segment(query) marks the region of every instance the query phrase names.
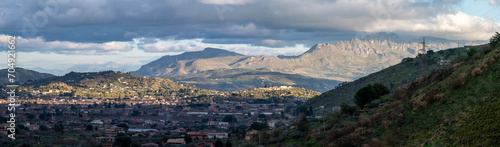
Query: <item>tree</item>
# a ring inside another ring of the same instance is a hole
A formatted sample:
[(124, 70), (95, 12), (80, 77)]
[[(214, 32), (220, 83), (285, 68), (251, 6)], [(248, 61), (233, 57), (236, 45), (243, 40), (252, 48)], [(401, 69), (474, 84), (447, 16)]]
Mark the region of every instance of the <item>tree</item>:
[(128, 125), (122, 123), (115, 126), (124, 128), (125, 131), (128, 131), (129, 127)]
[(500, 33), (496, 32), (495, 31), (495, 35), (490, 38), (489, 46), (492, 48), (500, 47)]
[[(27, 113), (27, 117), (30, 121), (31, 120), (36, 117), (32, 114), (30, 112), (28, 115)], [(2, 122), (3, 122), (3, 121), (2, 120)]]
[(228, 140), (225, 144), (225, 147), (232, 147), (232, 145), (231, 141)]
[(131, 143), (132, 142), (130, 137), (126, 136), (122, 136), (118, 137), (115, 139), (114, 146), (125, 147), (130, 147)]
[(91, 125), (85, 125), (86, 130), (89, 131), (93, 131), (93, 126)]
[(259, 131), (263, 130), (268, 128), (268, 127), (267, 123), (263, 123), (255, 122), (251, 125), (251, 128)]
[(227, 115), (223, 117), (225, 118), (222, 119), (223, 122), (227, 122), (231, 123), (232, 122), (236, 123), (237, 122), (237, 118), (235, 116), (231, 115)]
[(376, 99), (376, 95), (377, 95), (375, 91), (374, 91), (370, 85), (368, 86), (366, 86), (358, 90), (355, 95), (355, 102), (360, 108), (364, 108), (364, 105), (370, 102), (371, 100)]
[(341, 107), (341, 112), (342, 114), (346, 114), (350, 115), (354, 114), (354, 113), (356, 110), (355, 106), (352, 106), (346, 103), (347, 102), (342, 102)]
[(49, 128), (45, 125), (40, 125), (39, 128), (41, 131), (47, 131), (48, 129)]
[(186, 134), (184, 138), (187, 144), (191, 143), (193, 140), (190, 136)]
[(224, 147), (224, 145), (220, 139), (219, 139), (215, 142), (214, 146), (217, 147)]
[[(310, 110), (307, 110), (309, 109), (305, 106), (299, 106), (298, 108), (297, 106), (296, 112), (297, 110), (296, 114), (299, 115), (302, 113), (306, 115), (307, 116), (311, 115), (310, 114)], [(311, 110), (312, 112), (312, 108), (311, 106)]]
[(46, 117), (45, 113), (41, 113), (39, 116), (40, 121), (41, 120), (45, 120), (46, 118)]
[(379, 97), (390, 93), (390, 89), (384, 85), (380, 83), (375, 83), (371, 85), (373, 89), (377, 94), (378, 97), (381, 98)]
[(355, 95), (355, 102), (360, 108), (364, 108), (365, 105), (370, 102), (376, 99), (378, 99), (382, 96), (387, 94), (391, 92), (390, 91), (385, 85), (378, 83), (373, 83), (375, 84), (370, 84), (358, 90)]
[(264, 114), (259, 114), (257, 117), (260, 119), (266, 119), (266, 115)]
[(313, 110), (312, 106), (309, 106), (309, 114), (313, 115), (311, 114), (313, 114)]
[(309, 122), (305, 114), (301, 114), (299, 118), (300, 118), (299, 122), (297, 123), (297, 127), (299, 131), (304, 132), (306, 132), (308, 130), (308, 126), (307, 126)]
[(63, 136), (64, 132), (64, 127), (62, 123), (60, 122), (58, 122), (58, 123), (53, 126), (55, 127), (53, 127), (55, 132), (60, 132)]

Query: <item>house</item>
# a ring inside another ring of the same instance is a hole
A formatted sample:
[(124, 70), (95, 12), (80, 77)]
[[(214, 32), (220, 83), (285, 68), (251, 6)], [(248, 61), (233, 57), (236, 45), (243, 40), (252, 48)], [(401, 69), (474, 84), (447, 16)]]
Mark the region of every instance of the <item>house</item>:
[(8, 130), (6, 129), (0, 129), (0, 134), (8, 135)]
[(115, 141), (115, 137), (96, 137), (96, 139), (97, 141), (102, 143), (105, 142), (114, 142)]
[(37, 125), (32, 125), (28, 126), (28, 129), (31, 130), (38, 130), (39, 128), (39, 126)]
[(197, 139), (206, 139), (208, 138), (207, 133), (195, 132), (189, 132), (186, 134), (190, 137), (192, 137), (190, 138), (194, 140)]
[(113, 147), (113, 142), (105, 142), (100, 145), (103, 147)]
[(91, 123), (91, 124), (102, 125), (103, 123), (104, 122), (99, 119), (95, 119), (97, 120), (93, 120)]
[(254, 134), (255, 135), (258, 134), (259, 131), (255, 130), (250, 130), (252, 131), (248, 131), (245, 136), (245, 140), (250, 140)]
[(443, 59), (439, 61), (438, 64), (441, 65), (447, 65), (451, 64), (451, 60), (447, 59), (445, 60)]
[(167, 144), (172, 145), (181, 145), (186, 144), (185, 140), (183, 138), (179, 138), (177, 139), (169, 139), (167, 140)]
[(201, 143), (200, 143), (196, 146), (199, 147), (214, 147), (214, 142), (212, 141), (206, 141)]
[(156, 135), (157, 131), (152, 130), (148, 130), (143, 133), (148, 135), (151, 136), (152, 136)]
[(134, 119), (133, 118), (132, 123), (136, 123), (137, 124), (142, 123), (142, 119)]
[(228, 129), (229, 123), (227, 122), (219, 122), (218, 125), (219, 128), (224, 129)]
[(215, 126), (219, 123), (218, 122), (214, 121), (209, 121), (207, 124), (207, 125), (211, 126)]
[(228, 133), (208, 133), (207, 136), (209, 139), (223, 139), (228, 138)]
[(78, 143), (78, 139), (76, 138), (64, 138), (63, 140), (68, 144), (77, 144)]
[(179, 128), (178, 128), (172, 131), (173, 132), (177, 133), (181, 133), (186, 132), (186, 129), (181, 127)]
[(268, 126), (272, 128), (275, 128), (276, 124), (276, 121), (272, 120), (271, 120), (267, 122)]
[(159, 145), (155, 143), (148, 143), (144, 144), (141, 144), (141, 147), (159, 147)]

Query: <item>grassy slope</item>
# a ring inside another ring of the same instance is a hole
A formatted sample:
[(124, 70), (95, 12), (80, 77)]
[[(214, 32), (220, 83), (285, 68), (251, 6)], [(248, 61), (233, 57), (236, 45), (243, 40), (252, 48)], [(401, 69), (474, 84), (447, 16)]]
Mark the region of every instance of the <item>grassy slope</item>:
[(247, 69), (218, 69), (216, 70), (212, 70), (190, 74), (172, 77), (173, 80), (180, 82), (189, 84), (194, 85), (199, 88), (223, 91), (233, 91), (246, 89), (258, 87), (264, 87), (265, 84), (281, 86), (282, 85), (287, 85), (295, 87), (301, 87), (306, 89), (310, 89), (316, 91), (323, 92), (332, 88), (340, 82), (333, 80), (323, 79), (308, 77), (296, 74), (287, 74), (276, 72), (266, 69), (255, 70)]
[(312, 146), (347, 146), (351, 145), (358, 146), (365, 144), (373, 146), (490, 146), (500, 144), (500, 107), (500, 48), (482, 57), (457, 64), (452, 68), (437, 71), (425, 78), (420, 79), (401, 88), (394, 94), (386, 97), (388, 104), (382, 107), (373, 109), (356, 117), (340, 115), (327, 118), (327, 133), (322, 133), (321, 123), (310, 123), (311, 130), (304, 141), (319, 140), (319, 143)]
[(422, 74), (422, 58), (413, 58), (412, 57), (413, 61), (400, 63), (356, 80), (348, 83), (344, 85), (323, 93), (319, 96), (312, 99), (307, 102), (306, 105), (311, 105), (315, 107), (322, 105), (328, 106), (330, 107), (335, 106), (339, 106), (343, 102), (347, 102), (352, 104), (355, 92), (359, 89), (371, 83), (379, 82), (394, 90), (398, 87), (402, 86), (406, 84), (410, 81), (413, 81), (425, 74), (427, 74), (434, 69), (444, 67), (437, 64), (441, 57), (452, 60), (459, 55), (465, 54), (464, 48), (454, 48), (456, 49), (451, 49), (435, 52), (432, 56), (428, 56), (426, 62), (427, 67)]
[(307, 125), (310, 129), (303, 135), (295, 135), (299, 130), (293, 129), (283, 132), (286, 135), (272, 136), (270, 146), (315, 146), (319, 147), (326, 146), (387, 146), (496, 146), (500, 144), (500, 105), (500, 47), (485, 55), (480, 53), (468, 57), (469, 59), (454, 65), (436, 70), (427, 75), (399, 88), (392, 94), (383, 97), (384, 106), (374, 108), (362, 113), (358, 116), (337, 113), (324, 115), (324, 124), (322, 119), (311, 119)]

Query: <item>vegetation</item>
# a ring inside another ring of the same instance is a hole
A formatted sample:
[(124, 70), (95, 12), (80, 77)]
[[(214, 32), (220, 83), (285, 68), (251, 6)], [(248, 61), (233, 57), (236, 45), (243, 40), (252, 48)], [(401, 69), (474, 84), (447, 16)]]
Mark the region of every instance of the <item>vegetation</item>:
[[(33, 81), (42, 79), (47, 78), (54, 77), (55, 75), (45, 73), (41, 73), (34, 71), (26, 69), (16, 67), (15, 69), (15, 73), (14, 74), (16, 82), (15, 84), (22, 84), (28, 82), (33, 82)], [(9, 80), (6, 76), (5, 78), (1, 78), (0, 81), (1, 84), (12, 84), (7, 80)], [(1, 71), (0, 69), (0, 74), (3, 75), (7, 76), (8, 70), (6, 69), (2, 69)]]
[(385, 85), (378, 83), (373, 83), (375, 84), (370, 84), (364, 87), (357, 91), (354, 97), (355, 98), (355, 102), (360, 108), (364, 108), (365, 104), (366, 104), (376, 99), (378, 99), (382, 96), (390, 93), (390, 91)]
[[(259, 99), (263, 100), (255, 102), (279, 102), (285, 100), (284, 98), (296, 98), (294, 97), (309, 98), (320, 94), (317, 92), (301, 88), (291, 87), (279, 88), (281, 87), (257, 88), (232, 92), (222, 92), (210, 90), (200, 89), (190, 85), (177, 83), (167, 78), (148, 78), (136, 76), (129, 73), (124, 73), (112, 71), (103, 71), (101, 72), (96, 72), (82, 73), (72, 72), (63, 76), (47, 78), (24, 84), (20, 89), (19, 95), (46, 97), (58, 96), (73, 97), (80, 97), (104, 99), (111, 99), (119, 103), (124, 100), (131, 99), (166, 100), (172, 100), (175, 98), (186, 98), (195, 101), (208, 101), (220, 99), (232, 99), (247, 100)], [(0, 94), (1, 98), (8, 97), (4, 94)]]
[[(248, 69), (215, 69), (217, 70), (212, 70), (171, 77), (175, 81), (195, 85), (199, 88), (222, 91), (234, 91), (241, 90), (263, 86), (267, 89), (273, 85), (280, 86), (284, 85), (296, 87), (300, 87), (316, 91), (323, 92), (333, 88), (333, 85), (338, 85), (339, 81), (315, 78), (304, 76), (297, 74), (287, 74), (273, 71), (269, 69), (260, 69), (256, 70)], [(265, 82), (265, 85), (261, 84)]]
[[(399, 87), (406, 85), (411, 81), (413, 81), (424, 75), (428, 74), (435, 69), (451, 66), (453, 64), (446, 62), (441, 62), (441, 60), (448, 61), (455, 61), (465, 60), (463, 56), (467, 54), (463, 48), (455, 48), (451, 49), (443, 50), (430, 54), (420, 55), (415, 58), (408, 58), (402, 59), (401, 63), (395, 65), (350, 82), (341, 83), (338, 87), (332, 90), (325, 92), (318, 96), (306, 102), (305, 105), (309, 106), (310, 105), (314, 107), (323, 106), (327, 107), (339, 106), (343, 102), (350, 104), (354, 104), (354, 97), (357, 91), (371, 83), (379, 83), (385, 85), (393, 92)], [(424, 59), (427, 67), (425, 68), (421, 67)], [(479, 48), (478, 46), (473, 48)]]
[(489, 45), (491, 49), (492, 48), (500, 47), (500, 33), (496, 32), (495, 31), (495, 35), (491, 38), (490, 39)]
[[(310, 121), (308, 125), (310, 131), (301, 138), (295, 139), (289, 138), (278, 141), (272, 144), (284, 144), (288, 146), (299, 144), (303, 146), (495, 146), (500, 144), (500, 125), (496, 122), (500, 122), (500, 97), (500, 80), (497, 75), (500, 71), (500, 46), (493, 50), (487, 46), (475, 46), (476, 52), (465, 58), (457, 59), (453, 66), (437, 69), (422, 77), (408, 84), (395, 89), (393, 93), (382, 97), (380, 103), (387, 103), (382, 106), (373, 108), (359, 114), (344, 115), (351, 112), (353, 107), (346, 103), (342, 104), (341, 113), (333, 115), (325, 115), (325, 119), (321, 121)], [(287, 134), (295, 130), (291, 130), (282, 134)]]

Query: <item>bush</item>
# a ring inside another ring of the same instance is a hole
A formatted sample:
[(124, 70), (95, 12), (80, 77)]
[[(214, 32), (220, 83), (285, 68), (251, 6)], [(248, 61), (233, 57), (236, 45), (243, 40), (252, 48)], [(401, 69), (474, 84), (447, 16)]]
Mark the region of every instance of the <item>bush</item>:
[(463, 55), (461, 55), (457, 57), (453, 60), (453, 64), (460, 63), (466, 60), (467, 58), (467, 56)]
[(345, 102), (344, 101), (341, 105), (341, 113), (351, 115), (353, 115), (356, 110), (356, 109), (355, 107), (350, 105)]
[(451, 84), (451, 88), (453, 89), (457, 89), (459, 88), (466, 83), (466, 79), (467, 75), (462, 73), (459, 77), (454, 79)]

